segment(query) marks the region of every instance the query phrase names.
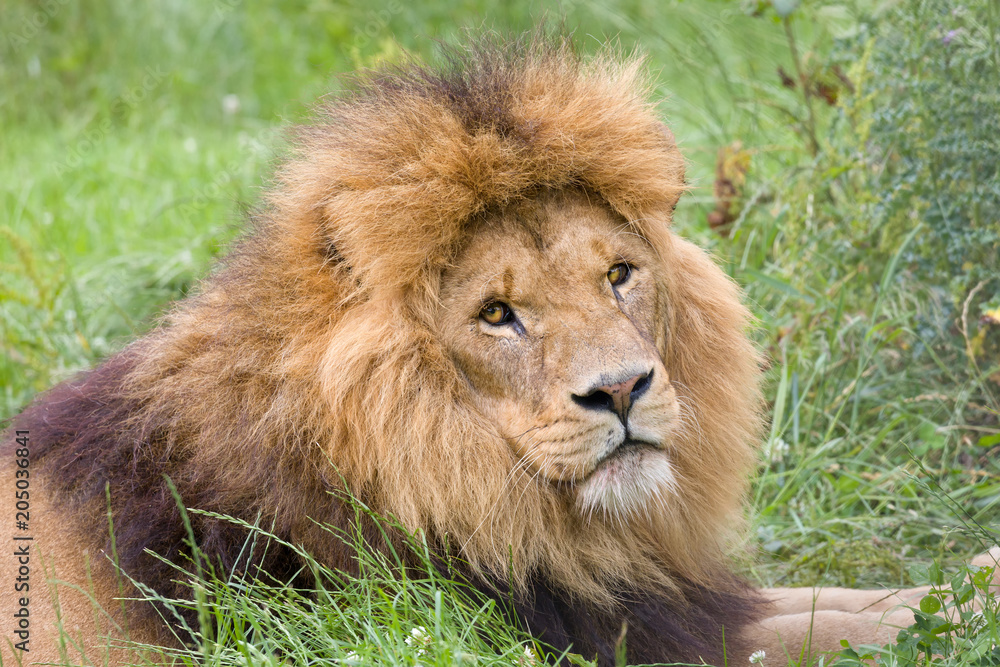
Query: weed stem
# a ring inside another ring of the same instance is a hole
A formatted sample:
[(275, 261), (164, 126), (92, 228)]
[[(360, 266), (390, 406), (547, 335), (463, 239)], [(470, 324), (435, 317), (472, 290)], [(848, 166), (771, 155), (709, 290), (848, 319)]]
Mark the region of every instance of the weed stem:
[(816, 134), (816, 123), (809, 83), (804, 75), (803, 69), (796, 42), (791, 25), (790, 16), (782, 17), (782, 22), (797, 76), (802, 89), (807, 110), (807, 133), (811, 155), (815, 158), (819, 152), (819, 146)]

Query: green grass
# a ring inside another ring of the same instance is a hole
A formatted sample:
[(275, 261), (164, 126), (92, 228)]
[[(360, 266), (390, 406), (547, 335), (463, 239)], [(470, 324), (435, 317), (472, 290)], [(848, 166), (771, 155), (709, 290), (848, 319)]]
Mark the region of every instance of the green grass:
[[(348, 577), (321, 564), (296, 545), (281, 542), (299, 555), (315, 584), (308, 592), (296, 589), (287, 582), (233, 575), (221, 578), (210, 568), (211, 558), (196, 547), (190, 524), (185, 516), (196, 567), (177, 567), (179, 576), (190, 577), (193, 569), (191, 600), (169, 600), (138, 584), (141, 590), (173, 612), (196, 611), (199, 622), (193, 627), (182, 621), (185, 639), (195, 638), (191, 648), (170, 649), (166, 654), (183, 664), (219, 665), (308, 664), (316, 662), (364, 665), (504, 665), (535, 664), (549, 655), (545, 646), (508, 624), (497, 604), (452, 579), (419, 536), (410, 536), (404, 546), (411, 554), (374, 552), (363, 538), (362, 521), (367, 518), (382, 531), (405, 531), (400, 524), (377, 517), (359, 502), (346, 498), (357, 514), (353, 531), (329, 530), (328, 539), (347, 542), (358, 555), (358, 576)], [(281, 541), (258, 526), (212, 514), (248, 529), (247, 552), (272, 548)]]
[[(1000, 291), (1000, 269), (985, 267), (984, 286), (976, 293), (933, 282), (912, 255), (927, 237), (917, 218), (895, 216), (884, 226), (879, 206), (889, 182), (872, 156), (872, 121), (884, 112), (873, 77), (889, 75), (866, 66), (872, 46), (848, 3), (811, 2), (792, 12), (789, 32), (773, 10), (751, 17), (736, 0), (703, 0), (531, 3), (521, 0), (496, 8), (480, 0), (421, 7), (391, 1), (358, 7), (345, 2), (245, 3), (234, 0), (40, 5), (20, 0), (5, 8), (0, 68), (0, 418), (12, 415), (36, 393), (94, 363), (150, 327), (167, 303), (186, 294), (238, 231), (244, 210), (256, 201), (282, 148), (282, 130), (305, 118), (317, 97), (338, 87), (337, 75), (409, 51), (426, 58), (437, 39), (456, 40), (459, 25), (518, 30), (562, 16), (585, 52), (609, 38), (648, 53), (664, 117), (679, 138), (694, 188), (677, 212), (679, 230), (711, 248), (746, 291), (761, 325), (755, 334), (770, 360), (768, 395), (774, 413), (752, 501), (760, 554), (747, 569), (761, 584), (907, 585), (926, 582), (932, 562), (951, 572), (996, 537), (1000, 503), (1000, 333), (980, 316)], [(394, 656), (413, 627), (430, 628), (436, 645), (486, 656), (483, 648), (454, 642), (456, 626), (438, 626), (436, 582), (395, 617), (372, 612), (371, 632), (385, 638), (381, 654)], [(707, 227), (717, 150), (738, 140), (750, 166), (729, 239), (722, 239)], [(293, 594), (278, 591), (273, 607), (255, 598), (275, 591), (217, 592), (223, 608), (256, 609), (296, 637), (319, 637)], [(837, 107), (783, 86), (777, 68), (840, 87)], [(262, 643), (258, 657), (236, 655), (238, 642), (221, 642), (219, 663), (264, 661), (277, 650)], [(356, 645), (336, 633), (327, 657), (369, 645), (374, 636), (358, 636)], [(519, 647), (526, 639), (505, 634), (500, 646)], [(278, 651), (307, 658), (306, 643)], [(356, 593), (372, 596), (382, 583)]]

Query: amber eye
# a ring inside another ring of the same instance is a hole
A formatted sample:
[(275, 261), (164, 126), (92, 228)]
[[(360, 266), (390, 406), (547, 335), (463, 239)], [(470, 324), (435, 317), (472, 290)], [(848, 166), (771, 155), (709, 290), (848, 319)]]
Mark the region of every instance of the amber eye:
[(631, 271), (631, 267), (626, 263), (622, 262), (611, 267), (607, 274), (607, 278), (612, 286), (617, 286), (625, 282), (630, 277)]
[(492, 325), (499, 325), (508, 323), (514, 318), (510, 308), (504, 303), (495, 301), (487, 304), (480, 311), (479, 316), (482, 320)]

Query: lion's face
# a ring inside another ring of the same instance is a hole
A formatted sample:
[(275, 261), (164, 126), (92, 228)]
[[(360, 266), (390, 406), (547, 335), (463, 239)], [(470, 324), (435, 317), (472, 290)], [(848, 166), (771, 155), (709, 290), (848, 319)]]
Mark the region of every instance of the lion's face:
[(479, 409), (494, 423), (530, 472), (573, 495), (578, 510), (586, 517), (596, 513), (620, 520), (649, 508), (653, 501), (668, 501), (676, 486), (676, 468), (671, 462), (671, 441), (682, 425), (680, 404), (662, 359), (664, 286), (659, 279), (659, 260), (650, 244), (602, 203), (592, 203), (581, 193), (550, 194), (501, 214), (486, 216), (473, 227), (453, 264), (443, 275), (439, 326), (446, 349), (471, 386)]

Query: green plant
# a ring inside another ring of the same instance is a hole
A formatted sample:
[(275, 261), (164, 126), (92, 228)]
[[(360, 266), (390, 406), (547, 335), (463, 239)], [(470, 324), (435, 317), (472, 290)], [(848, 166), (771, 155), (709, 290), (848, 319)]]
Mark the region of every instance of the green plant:
[[(899, 4), (888, 13), (866, 19), (856, 37), (839, 45), (839, 56), (849, 60), (867, 49), (867, 97), (856, 102), (865, 105), (869, 120), (864, 132), (862, 161), (869, 172), (875, 197), (868, 211), (882, 225), (882, 245), (890, 245), (919, 219), (926, 227), (906, 256), (912, 275), (949, 291), (956, 304), (961, 304), (975, 284), (987, 282), (994, 294), (1000, 286), (1000, 223), (1000, 45), (1000, 10), (991, 0), (972, 0), (959, 4), (945, 0), (916, 0)], [(997, 298), (983, 301), (997, 306)]]
[(1000, 664), (1000, 602), (989, 587), (993, 568), (962, 568), (946, 581), (944, 572), (933, 564), (926, 574), (933, 587), (916, 608), (912, 609), (914, 622), (899, 632), (895, 643), (877, 647), (852, 647), (845, 641), (844, 648), (840, 653), (841, 663), (847, 667), (860, 667), (873, 664), (882, 667), (992, 667)]
[[(873, 164), (873, 129), (882, 114), (904, 114), (894, 107), (898, 72), (871, 62), (888, 58), (894, 46), (872, 39), (873, 32), (892, 33), (897, 12), (917, 11), (906, 3), (860, 7), (852, 27), (838, 23), (822, 36), (832, 17), (850, 14), (842, 2), (749, 2), (749, 11), (781, 28), (787, 39), (787, 57), (775, 78), (787, 77), (787, 90), (773, 97), (794, 128), (795, 143), (770, 152), (777, 168), (762, 170), (764, 147), (745, 146), (753, 158), (747, 171), (744, 199), (721, 251), (736, 278), (745, 285), (761, 319), (760, 338), (773, 366), (767, 394), (774, 410), (756, 501), (760, 536), (766, 552), (783, 562), (777, 583), (826, 581), (845, 585), (912, 584), (898, 557), (948, 560), (955, 551), (982, 549), (970, 532), (945, 527), (993, 522), (1000, 492), (995, 438), (1000, 407), (995, 388), (1000, 359), (989, 324), (976, 325), (974, 308), (983, 302), (998, 266), (985, 260), (973, 290), (952, 293), (937, 280), (955, 267), (930, 275), (915, 258), (939, 258), (935, 238), (960, 243), (972, 236), (953, 239), (923, 216), (890, 221), (883, 203), (900, 194), (889, 168)], [(910, 204), (928, 208), (936, 193), (929, 187), (914, 191)], [(993, 92), (1000, 84), (997, 71), (983, 71), (979, 84)], [(824, 88), (831, 73), (841, 85), (834, 91)], [(976, 89), (965, 89), (966, 98), (976, 100)]]

